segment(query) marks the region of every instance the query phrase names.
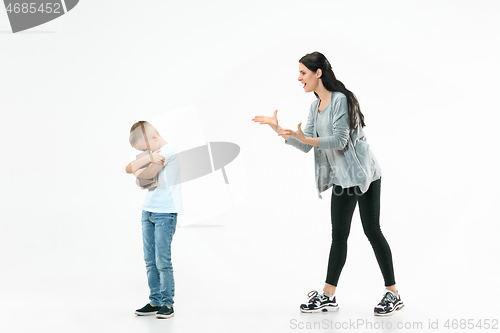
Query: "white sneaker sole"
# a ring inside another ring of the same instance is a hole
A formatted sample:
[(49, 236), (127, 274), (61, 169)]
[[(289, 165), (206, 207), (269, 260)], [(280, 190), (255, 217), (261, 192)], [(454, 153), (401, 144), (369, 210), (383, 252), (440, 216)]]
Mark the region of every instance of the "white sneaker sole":
[(399, 304), (401, 305), (396, 306), (395, 310), (391, 311), (393, 312), (385, 313), (374, 313), (375, 316), (389, 316), (393, 314), (397, 311), (399, 311), (404, 308), (404, 304)]
[(135, 314), (139, 316), (145, 316), (156, 315), (157, 311), (144, 313), (145, 312), (139, 312), (135, 311)]
[(337, 306), (335, 307), (329, 306), (327, 307), (320, 308), (318, 309), (310, 310), (302, 309), (301, 307), (300, 311), (303, 313), (314, 313), (331, 312), (335, 312), (339, 311), (339, 307)]
[(164, 315), (160, 314), (159, 316), (157, 313), (156, 318), (164, 319), (167, 319), (173, 317), (174, 315), (174, 313), (173, 313), (169, 315)]

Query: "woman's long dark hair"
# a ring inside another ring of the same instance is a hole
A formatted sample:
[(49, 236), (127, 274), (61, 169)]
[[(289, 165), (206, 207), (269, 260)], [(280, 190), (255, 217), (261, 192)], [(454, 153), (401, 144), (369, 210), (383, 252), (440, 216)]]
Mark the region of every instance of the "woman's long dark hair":
[[(343, 83), (336, 79), (331, 66), (326, 57), (321, 52), (312, 52), (302, 57), (299, 62), (315, 73), (318, 69), (322, 70), (321, 80), (325, 88), (329, 91), (335, 92), (335, 91), (343, 93), (347, 98), (350, 123), (350, 130), (356, 127), (356, 115), (358, 115), (361, 126), (365, 128), (364, 116), (361, 112), (357, 98), (351, 91), (347, 90)], [(317, 98), (319, 96), (314, 92)]]

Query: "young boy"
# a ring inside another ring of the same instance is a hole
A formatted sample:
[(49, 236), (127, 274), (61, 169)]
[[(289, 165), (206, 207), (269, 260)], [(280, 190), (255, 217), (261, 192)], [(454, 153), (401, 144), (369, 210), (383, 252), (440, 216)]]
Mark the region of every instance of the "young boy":
[(150, 153), (129, 163), (126, 168), (126, 173), (133, 173), (136, 178), (151, 179), (158, 173), (158, 182), (156, 188), (149, 188), (142, 209), (142, 227), (144, 258), (146, 263), (147, 275), (150, 292), (149, 298), (151, 302), (134, 312), (139, 316), (156, 314), (156, 318), (171, 318), (174, 314), (173, 304), (174, 290), (174, 279), (171, 258), (171, 242), (176, 229), (177, 213), (182, 213), (182, 202), (181, 197), (179, 160), (175, 149), (163, 139), (152, 125), (145, 121), (140, 121), (131, 126), (129, 142), (135, 148), (142, 151), (149, 149)]

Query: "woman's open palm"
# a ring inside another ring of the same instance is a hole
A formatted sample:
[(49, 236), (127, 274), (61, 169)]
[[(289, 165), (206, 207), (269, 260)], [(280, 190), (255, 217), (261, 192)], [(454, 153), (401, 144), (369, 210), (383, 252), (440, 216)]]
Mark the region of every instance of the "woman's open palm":
[(268, 124), (274, 127), (278, 127), (277, 112), (279, 111), (277, 110), (276, 109), (271, 117), (260, 115), (253, 118), (252, 121), (257, 122), (258, 122), (261, 124)]
[(305, 136), (301, 128), (302, 123), (300, 123), (299, 122), (297, 131), (293, 131), (290, 129), (282, 129), (281, 133), (278, 134), (281, 135), (289, 135), (293, 137), (302, 142), (304, 142), (305, 138)]

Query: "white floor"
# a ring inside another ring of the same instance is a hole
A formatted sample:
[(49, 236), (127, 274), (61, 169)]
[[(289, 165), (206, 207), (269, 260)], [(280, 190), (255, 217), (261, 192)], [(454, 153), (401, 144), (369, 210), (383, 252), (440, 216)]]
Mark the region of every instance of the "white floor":
[[(436, 320), (442, 331), (447, 320), (472, 320), (476, 325), (478, 320), (499, 320), (498, 291), (496, 284), (496, 267), (486, 265), (491, 258), (473, 255), (470, 251), (483, 251), (481, 243), (468, 248), (463, 235), (455, 234), (445, 240), (443, 234), (436, 233), (421, 242), (425, 234), (396, 233), (397, 227), (389, 228), (395, 222), (385, 218), (382, 229), (392, 248), (395, 267), (397, 286), (406, 305), (404, 309), (390, 317), (375, 317), (371, 311), (382, 297), (383, 281), (371, 248), (362, 232), (357, 208), (352, 223), (347, 262), (342, 273), (337, 292), (339, 313), (301, 314), (298, 309), (310, 290), (323, 287), (329, 244), (329, 228), (328, 211), (319, 213), (321, 219), (308, 219), (310, 211), (298, 209), (276, 213), (271, 206), (255, 210), (241, 206), (198, 227), (179, 227), (174, 237), (173, 260), (176, 281), (175, 316), (167, 320), (135, 316), (133, 311), (149, 302), (145, 270), (142, 260), (140, 228), (132, 223), (125, 223), (121, 234), (115, 234), (114, 228), (104, 226), (102, 232), (116, 235), (116, 244), (105, 243), (103, 238), (85, 238), (93, 232), (83, 229), (71, 232), (80, 234), (80, 245), (71, 247), (68, 243), (54, 241), (45, 244), (46, 252), (33, 250), (31, 258), (25, 255), (16, 259), (14, 246), (11, 253), (4, 252), (1, 279), (0, 332), (240, 332), (337, 331), (351, 330), (388, 331), (402, 324), (406, 331), (426, 331)], [(406, 219), (407, 226), (418, 223), (418, 215)], [(327, 198), (317, 204), (328, 207)], [(484, 235), (485, 241), (493, 236)]]

